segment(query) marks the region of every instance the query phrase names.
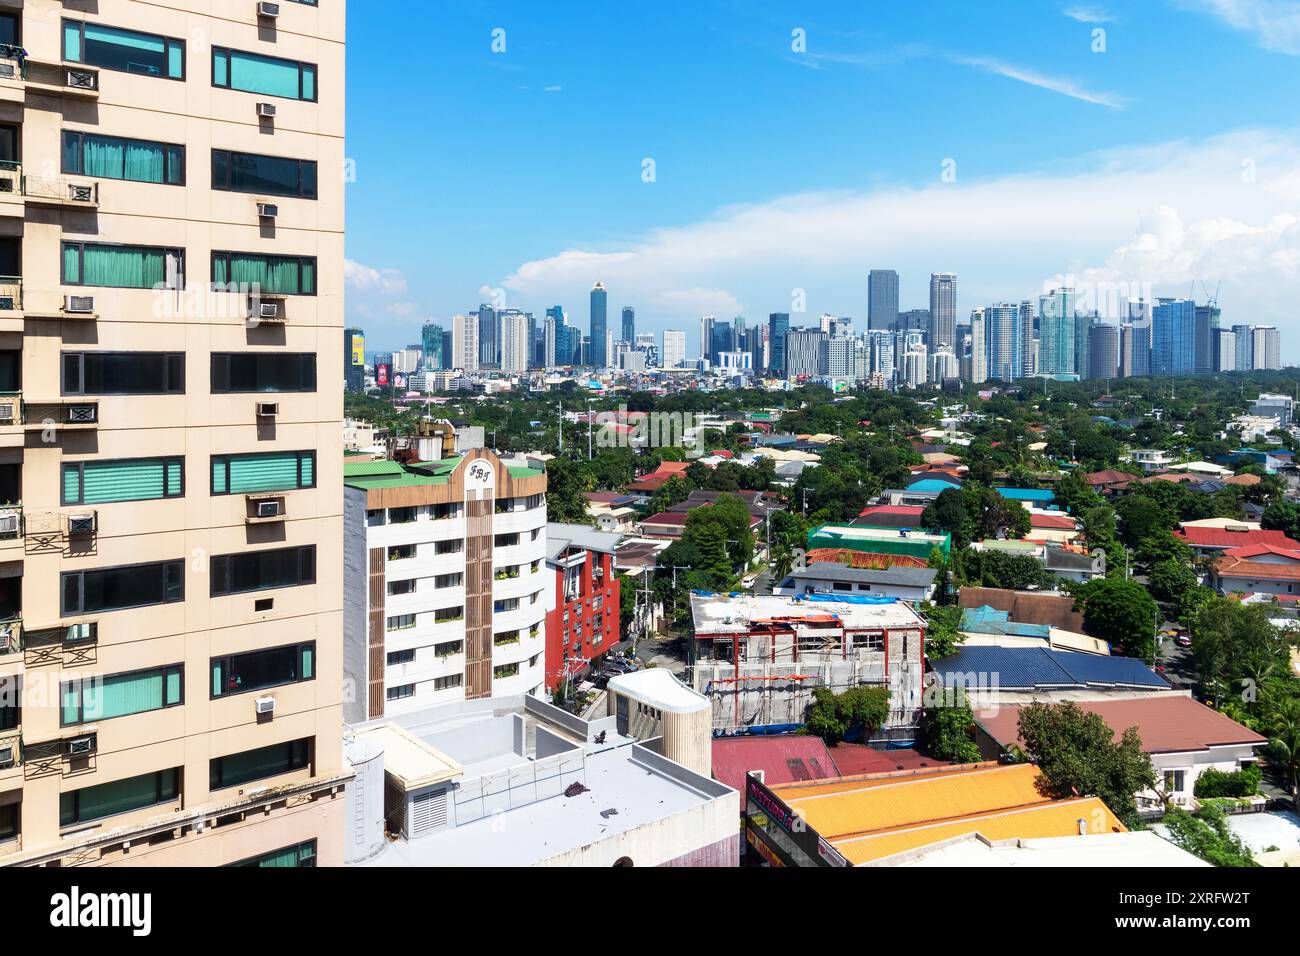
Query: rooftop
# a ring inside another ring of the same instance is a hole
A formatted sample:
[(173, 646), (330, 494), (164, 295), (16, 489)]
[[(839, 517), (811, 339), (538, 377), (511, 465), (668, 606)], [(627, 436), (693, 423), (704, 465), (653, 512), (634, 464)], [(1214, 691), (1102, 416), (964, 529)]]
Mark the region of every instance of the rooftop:
[(932, 663), (933, 670), (946, 684), (974, 680), (978, 682), (971, 689), (990, 690), (1110, 689), (1121, 688), (1165, 691), (1171, 688), (1166, 680), (1138, 659), (1034, 648), (977, 646), (961, 648), (957, 653)]
[(815, 562), (804, 569), (794, 571), (792, 575), (795, 579), (823, 580), (835, 582), (879, 584), (891, 584), (904, 587), (927, 587), (933, 583), (936, 572), (934, 568), (922, 568), (901, 566), (881, 569), (855, 568), (832, 562)]
[(832, 618), (839, 621), (846, 630), (872, 630), (887, 627), (924, 627), (923, 622), (907, 604), (893, 599), (856, 599), (852, 601), (828, 595), (797, 598), (771, 595), (741, 594), (724, 595), (697, 593), (690, 597), (696, 634), (747, 634), (757, 623), (804, 618)]
[[(1078, 703), (1082, 709), (1101, 715), (1118, 739), (1128, 727), (1137, 727), (1145, 750), (1149, 754), (1203, 751), (1216, 746), (1261, 745), (1267, 742), (1265, 738), (1190, 697), (1179, 694), (1162, 694), (1122, 700), (1110, 700)], [(976, 715), (976, 722), (999, 744), (1018, 742), (1018, 723), (1021, 707), (1001, 706), (993, 716)]]
[(1092, 867), (1207, 867), (1211, 865), (1169, 842), (1154, 831), (1140, 831), (1010, 840), (993, 842), (979, 834), (972, 834), (927, 849), (892, 864), (905, 867), (1045, 867), (1068, 868)]
[(601, 532), (585, 525), (558, 523), (547, 523), (547, 555), (549, 559), (554, 560), (570, 547), (611, 554), (615, 552), (623, 538), (622, 534)]
[(691, 713), (711, 709), (711, 704), (707, 698), (679, 681), (668, 669), (660, 667), (650, 667), (642, 670), (616, 676), (608, 680), (609, 691), (616, 691), (660, 709), (675, 713)]

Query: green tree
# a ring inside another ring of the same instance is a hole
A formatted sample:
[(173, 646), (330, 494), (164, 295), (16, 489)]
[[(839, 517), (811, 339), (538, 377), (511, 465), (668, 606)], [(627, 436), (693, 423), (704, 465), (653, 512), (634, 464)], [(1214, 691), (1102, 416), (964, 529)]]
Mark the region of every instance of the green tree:
[(1300, 812), (1300, 697), (1294, 691), (1270, 703), (1265, 725), (1270, 737), (1270, 747), (1278, 762), (1289, 778), (1294, 807)]
[(883, 725), (889, 714), (891, 693), (889, 688), (858, 686), (837, 694), (827, 687), (815, 688), (806, 723), (808, 732), (821, 737), (829, 744), (834, 744), (854, 733), (866, 735)]
[(960, 763), (973, 763), (981, 760), (981, 755), (978, 747), (969, 734), (974, 722), (972, 711), (966, 703), (954, 706), (942, 706), (927, 708), (924, 713), (925, 746), (928, 753), (937, 759)]
[(562, 458), (554, 458), (547, 463), (547, 516), (550, 521), (564, 523), (589, 524), (588, 503), (583, 494), (594, 489), (594, 481), (584, 463)]
[(1224, 812), (1211, 803), (1204, 803), (1194, 815), (1181, 808), (1171, 806), (1162, 821), (1169, 831), (1171, 842), (1197, 857), (1218, 867), (1253, 867), (1257, 865), (1249, 848), (1228, 826)]
[(1267, 530), (1280, 530), (1294, 540), (1300, 540), (1300, 503), (1283, 500), (1278, 500), (1267, 506), (1261, 518), (1261, 527)]
[(1192, 640), (1192, 651), (1201, 683), (1213, 700), (1221, 702), (1240, 696), (1247, 704), (1257, 705), (1262, 689), (1259, 679), (1285, 668), (1288, 656), (1288, 642), (1271, 622), (1269, 608), (1258, 604), (1247, 605), (1228, 598), (1216, 597), (1200, 607), (1188, 622)]
[(1151, 595), (1158, 601), (1166, 603), (1176, 603), (1185, 594), (1198, 586), (1198, 580), (1195, 571), (1188, 565), (1172, 559), (1161, 560), (1148, 573), (1148, 585)]
[(1090, 634), (1122, 647), (1127, 656), (1150, 660), (1155, 654), (1155, 635), (1160, 615), (1156, 602), (1144, 587), (1136, 581), (1115, 577), (1096, 578), (1075, 588), (1075, 607), (1083, 612), (1085, 630)]
[(955, 606), (937, 606), (929, 603), (921, 605), (920, 610), (926, 621), (925, 651), (927, 659), (933, 661), (949, 656), (956, 652), (964, 640), (960, 630), (963, 609)]
[(1072, 701), (1057, 705), (1034, 703), (1022, 708), (1019, 719), (1019, 737), (1024, 743), (1024, 751), (1041, 771), (1040, 785), (1048, 795), (1060, 799), (1081, 795), (1099, 797), (1128, 827), (1138, 824), (1136, 794), (1156, 786), (1156, 774), (1150, 758), (1143, 750), (1137, 727), (1127, 728), (1116, 742), (1114, 733), (1100, 715), (1085, 711)]

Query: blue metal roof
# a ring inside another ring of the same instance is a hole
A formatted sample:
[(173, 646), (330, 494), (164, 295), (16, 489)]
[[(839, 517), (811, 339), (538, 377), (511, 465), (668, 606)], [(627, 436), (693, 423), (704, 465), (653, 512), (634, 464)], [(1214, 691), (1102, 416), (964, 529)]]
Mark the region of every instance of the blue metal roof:
[(1001, 496), (1009, 499), (1033, 501), (1054, 501), (1055, 497), (1052, 490), (999, 487), (995, 489)]
[(1126, 687), (1165, 690), (1171, 685), (1138, 659), (1102, 656), (1035, 648), (967, 647), (949, 657), (933, 662), (933, 669), (946, 683), (959, 683), (958, 675), (967, 675), (968, 686), (1009, 690), (1030, 690), (1056, 688), (1093, 688)]

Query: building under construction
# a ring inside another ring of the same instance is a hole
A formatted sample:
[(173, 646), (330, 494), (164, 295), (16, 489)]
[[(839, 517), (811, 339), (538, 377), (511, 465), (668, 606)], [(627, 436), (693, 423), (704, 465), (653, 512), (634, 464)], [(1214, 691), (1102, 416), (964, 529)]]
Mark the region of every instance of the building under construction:
[(811, 595), (801, 598), (755, 595), (722, 595), (698, 593), (692, 596), (694, 631), (693, 687), (712, 701), (714, 735), (788, 732), (804, 725), (815, 688), (825, 686), (838, 693), (860, 685), (887, 687), (891, 689), (891, 711), (887, 723), (875, 732), (871, 743), (905, 745), (913, 742), (921, 705), (925, 623), (907, 603), (888, 598)]

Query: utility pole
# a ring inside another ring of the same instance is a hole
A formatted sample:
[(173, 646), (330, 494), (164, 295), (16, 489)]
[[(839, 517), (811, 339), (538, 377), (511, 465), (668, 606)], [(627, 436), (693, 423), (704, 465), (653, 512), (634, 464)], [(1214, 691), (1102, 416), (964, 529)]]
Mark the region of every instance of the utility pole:
[(564, 418), (562, 398), (559, 402), (559, 418), (558, 422), (559, 436), (559, 453), (562, 458), (564, 448), (563, 427), (563, 418)]
[(593, 419), (590, 400), (587, 401), (589, 430), (588, 437), (588, 456), (589, 462), (593, 457), (592, 445), (593, 429)]

